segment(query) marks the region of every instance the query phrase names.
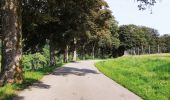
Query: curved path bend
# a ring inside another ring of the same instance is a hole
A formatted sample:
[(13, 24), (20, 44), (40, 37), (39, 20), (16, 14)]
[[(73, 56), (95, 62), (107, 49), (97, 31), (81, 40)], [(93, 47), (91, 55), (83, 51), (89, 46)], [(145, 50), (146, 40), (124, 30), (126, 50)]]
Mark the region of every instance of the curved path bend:
[(81, 61), (79, 62), (71, 63), (67, 64), (62, 67), (57, 69), (51, 74), (46, 76), (39, 82), (34, 84), (27, 89), (24, 89), (26, 90), (20, 92), (15, 98), (14, 96), (14, 100), (141, 100), (141, 98), (136, 95), (107, 77), (97, 70), (94, 66), (95, 61)]

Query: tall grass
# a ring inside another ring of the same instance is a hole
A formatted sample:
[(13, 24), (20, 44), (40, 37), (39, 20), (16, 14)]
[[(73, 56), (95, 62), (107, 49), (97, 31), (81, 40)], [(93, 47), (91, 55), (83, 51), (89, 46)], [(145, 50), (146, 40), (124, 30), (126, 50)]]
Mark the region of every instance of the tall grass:
[(170, 100), (170, 54), (162, 54), (158, 55), (154, 55), (134, 56), (126, 56), (111, 60), (100, 62), (99, 61), (96, 65), (97, 68), (107, 76), (114, 80), (125, 87), (132, 91), (146, 100)]

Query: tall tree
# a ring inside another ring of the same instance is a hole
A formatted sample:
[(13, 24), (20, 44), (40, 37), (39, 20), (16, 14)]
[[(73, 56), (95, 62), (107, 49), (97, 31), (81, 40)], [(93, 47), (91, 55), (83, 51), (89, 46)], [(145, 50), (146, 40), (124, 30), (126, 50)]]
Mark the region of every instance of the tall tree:
[(1, 1), (2, 19), (2, 56), (2, 70), (0, 74), (1, 85), (5, 82), (10, 83), (14, 83), (14, 82), (18, 83), (22, 83), (23, 79), (21, 59), (22, 53), (22, 25), (21, 8), (21, 0), (3, 0)]
[(160, 45), (160, 51), (163, 53), (170, 53), (170, 35), (169, 34), (165, 34), (165, 35), (159, 37)]

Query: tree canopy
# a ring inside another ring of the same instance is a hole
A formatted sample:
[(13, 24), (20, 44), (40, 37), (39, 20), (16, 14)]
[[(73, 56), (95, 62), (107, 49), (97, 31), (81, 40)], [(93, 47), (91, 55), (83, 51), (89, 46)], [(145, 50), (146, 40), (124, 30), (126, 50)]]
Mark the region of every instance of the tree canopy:
[[(71, 58), (73, 62), (78, 59), (93, 58), (98, 57), (102, 58), (111, 57), (117, 57), (123, 55), (125, 51), (131, 50), (133, 49), (134, 54), (156, 53), (157, 51), (162, 52), (169, 52), (169, 42), (165, 42), (170, 38), (166, 34), (165, 36), (159, 37), (158, 31), (152, 28), (147, 27), (143, 26), (129, 25), (123, 25), (119, 27), (117, 22), (112, 14), (106, 1), (104, 0), (24, 0), (20, 1), (0, 0), (1, 7), (0, 12), (0, 33), (2, 36), (2, 62), (0, 78), (0, 83), (22, 83), (23, 79), (22, 72), (23, 72), (22, 61), (22, 55), (28, 55), (26, 57), (30, 57), (29, 61), (31, 62), (32, 66), (34, 66), (34, 60), (41, 58), (42, 62), (46, 64), (45, 58), (40, 54), (45, 54), (47, 53), (46, 49), (48, 48), (49, 54), (47, 64), (48, 62), (48, 66), (54, 66), (56, 61), (56, 57), (62, 56), (63, 61), (68, 62)], [(140, 2), (138, 6), (140, 10), (145, 10), (149, 6), (153, 6), (156, 2), (156, 0), (136, 0)], [(30, 54), (38, 57), (31, 58)], [(154, 49), (158, 47), (160, 49)], [(161, 51), (160, 48), (164, 48)]]

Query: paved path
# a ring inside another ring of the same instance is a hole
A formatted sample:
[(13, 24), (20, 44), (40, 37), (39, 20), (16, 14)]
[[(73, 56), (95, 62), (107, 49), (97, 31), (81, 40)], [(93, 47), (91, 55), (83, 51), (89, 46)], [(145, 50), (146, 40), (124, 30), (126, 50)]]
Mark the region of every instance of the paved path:
[(101, 73), (94, 67), (94, 62), (96, 61), (80, 61), (82, 62), (70, 63), (65, 65), (65, 66), (58, 69), (53, 73), (44, 77), (40, 82), (36, 83), (32, 86), (19, 93), (17, 97), (14, 98), (14, 100), (140, 100), (140, 97), (137, 96), (128, 90), (118, 84), (105, 76)]

